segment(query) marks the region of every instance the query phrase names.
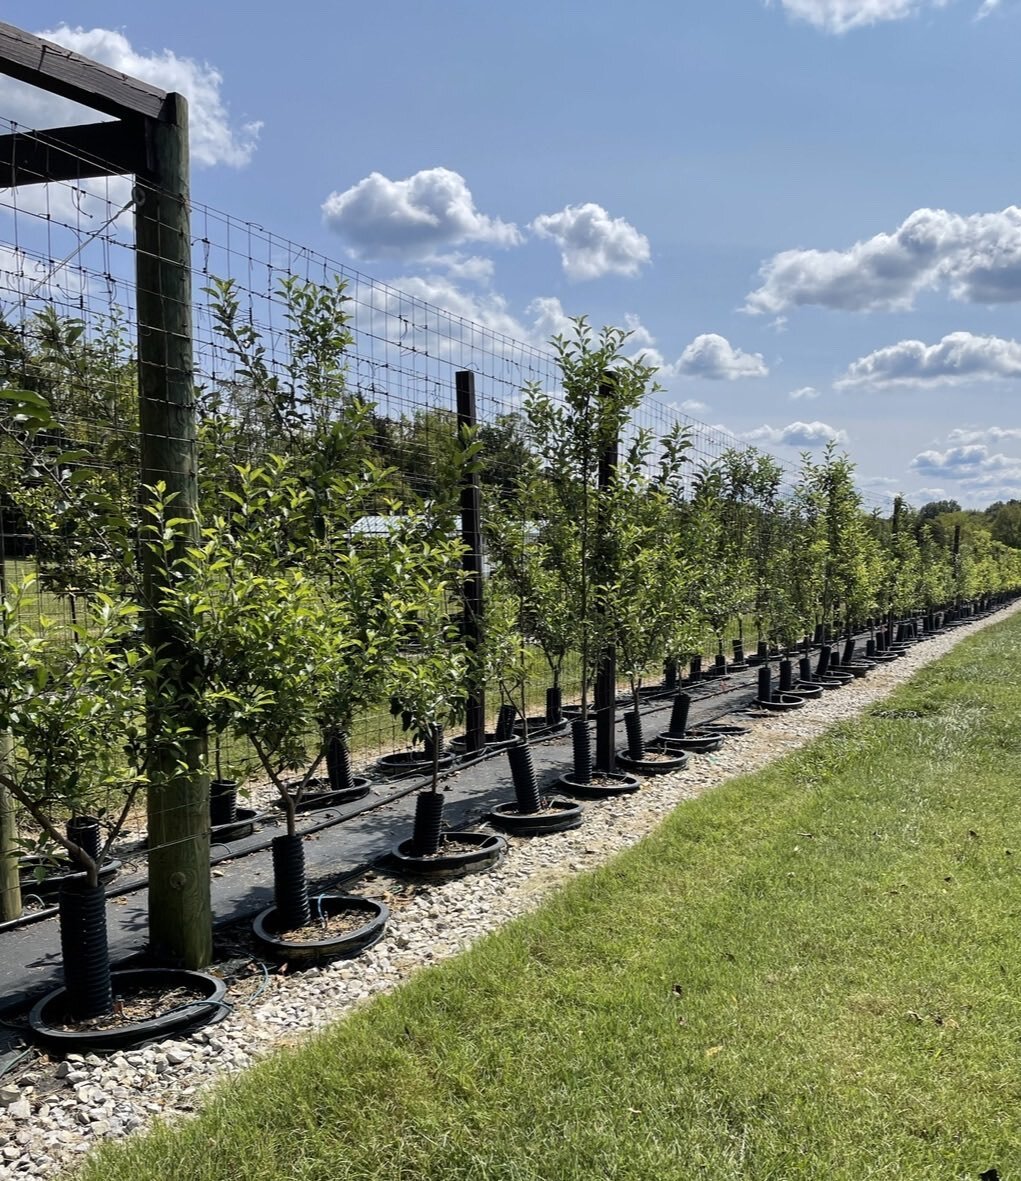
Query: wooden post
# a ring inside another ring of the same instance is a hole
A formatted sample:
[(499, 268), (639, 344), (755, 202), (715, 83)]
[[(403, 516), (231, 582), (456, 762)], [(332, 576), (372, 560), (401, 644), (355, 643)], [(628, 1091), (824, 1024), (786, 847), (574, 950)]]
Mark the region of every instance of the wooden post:
[[(602, 645), (595, 687), (596, 731), (596, 771), (614, 772), (616, 768), (616, 647), (611, 641)], [(608, 535), (605, 510), (606, 494), (610, 487), (618, 460), (619, 439), (615, 438), (607, 442), (599, 461), (598, 478), (597, 543), (599, 558), (596, 571), (597, 585), (603, 585), (609, 581), (616, 558), (613, 540)], [(602, 383), (597, 394), (600, 399), (609, 396), (610, 390)], [(597, 613), (603, 615), (605, 608), (598, 598), (596, 604)]]
[[(463, 630), (469, 650), (476, 655), (483, 641), (484, 603), (480, 481), (477, 472), (465, 472), (462, 478), (460, 500), (462, 541), (465, 547), (461, 564), (466, 577), (463, 589)], [(481, 751), (485, 745), (485, 679), (476, 672), (472, 676), (468, 689), (465, 723), (465, 749), (468, 753)], [(473, 430), (477, 424), (474, 372), (459, 371), (455, 374), (458, 438), (461, 445), (464, 429)]]
[[(192, 334), (187, 103), (181, 95), (168, 95), (160, 117), (145, 119), (148, 172), (137, 176), (140, 200), (135, 213), (142, 500), (151, 497), (144, 489), (162, 483), (173, 498), (173, 516), (193, 519), (197, 505), (197, 456)], [(143, 552), (147, 639), (168, 662), (161, 682), (152, 687), (151, 724), (170, 715), (189, 732), (180, 744), (159, 754), (148, 792), (149, 880), (149, 926), (152, 951), (164, 961), (192, 969), (208, 966), (212, 953), (209, 853), (210, 849), (205, 727), (193, 705), (198, 669), (160, 609), (165, 576), (163, 561), (152, 553)]]
[[(23, 908), (19, 879), (18, 860), (19, 851), (17, 822), (13, 798), (6, 787), (0, 783), (0, 921), (11, 921), (21, 916)], [(6, 560), (3, 525), (0, 520), (0, 597), (5, 598), (7, 593)], [(13, 743), (9, 730), (0, 730), (0, 765), (6, 766), (11, 758)]]

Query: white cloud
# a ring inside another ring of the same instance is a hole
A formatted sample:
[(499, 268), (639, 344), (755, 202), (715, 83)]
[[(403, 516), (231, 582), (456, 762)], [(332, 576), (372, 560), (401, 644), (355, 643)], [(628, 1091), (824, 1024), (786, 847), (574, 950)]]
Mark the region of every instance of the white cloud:
[(929, 501), (942, 499), (946, 498), (946, 490), (941, 487), (924, 487), (918, 489), (913, 493), (913, 497), (921, 501)]
[(831, 441), (845, 444), (848, 440), (847, 433), (821, 421), (805, 422), (798, 421), (781, 428), (775, 428), (767, 424), (744, 433), (741, 437), (751, 442), (764, 442), (802, 448), (821, 448)]
[(824, 32), (835, 34), (842, 34), (854, 29), (883, 22), (902, 20), (915, 15), (929, 8), (943, 8), (950, 0), (780, 0), (781, 6), (792, 17), (805, 21)]
[(969, 382), (1021, 377), (1021, 343), (992, 336), (979, 336), (966, 332), (955, 332), (944, 337), (937, 344), (929, 345), (917, 340), (906, 340), (878, 350), (852, 363), (844, 377), (834, 383), (836, 389), (867, 388), (878, 389), (931, 387)]
[(981, 20), (988, 16), (993, 12), (1000, 7), (1001, 0), (984, 0), (976, 16), (976, 20)]
[(857, 483), (861, 486), (867, 488), (889, 488), (897, 485), (899, 481), (893, 478), (884, 476), (873, 476), (869, 477), (857, 477)]
[(1021, 208), (1011, 205), (1000, 212), (960, 215), (940, 209), (920, 208), (908, 216), (892, 233), (880, 233), (845, 250), (790, 249), (776, 254), (759, 269), (761, 285), (747, 296), (744, 310), (753, 314), (773, 314), (795, 306), (816, 305), (838, 310), (904, 310), (910, 308), (921, 291), (945, 286), (954, 299), (983, 304), (1021, 301)]
[(47, 260), (32, 256), (23, 249), (7, 245), (0, 245), (0, 301), (28, 302), (37, 298), (57, 304), (68, 303), (76, 305), (87, 288), (88, 281), (83, 271), (74, 266), (59, 267)]
[(676, 363), (663, 369), (665, 376), (685, 376), (716, 380), (735, 380), (743, 378), (768, 376), (769, 370), (761, 354), (750, 354), (732, 346), (726, 338), (720, 335), (710, 333), (697, 336), (684, 350)]
[(954, 444), (966, 444), (979, 442), (990, 443), (999, 442), (1003, 440), (1016, 440), (1021, 439), (1021, 428), (1003, 428), (996, 426), (986, 428), (955, 428), (948, 433), (947, 442)]
[(464, 177), (448, 168), (439, 167), (422, 170), (403, 180), (392, 180), (376, 171), (343, 192), (332, 192), (321, 207), (327, 226), (345, 238), (353, 256), (369, 258), (395, 257), (407, 259), (430, 259), (448, 248), (470, 243), (484, 243), (499, 247), (515, 246), (523, 240), (517, 226), (479, 212)]
[[(206, 166), (225, 164), (236, 168), (248, 164), (256, 148), (261, 122), (234, 124), (222, 94), (223, 77), (213, 65), (178, 56), (170, 49), (149, 53), (138, 51), (121, 32), (102, 28), (87, 29), (62, 25), (37, 35), (163, 89), (184, 94), (188, 100), (191, 157), (195, 164)], [(32, 129), (95, 121), (106, 117), (46, 92), (4, 77), (0, 79), (0, 106), (5, 118)]]
[(1021, 459), (1013, 458), (1001, 453), (991, 453), (986, 444), (964, 444), (948, 448), (944, 451), (928, 450), (917, 454), (910, 463), (910, 467), (924, 476), (961, 481), (965, 486), (977, 487), (983, 484), (1021, 477)]
[(794, 390), (789, 393), (788, 398), (792, 400), (811, 400), (820, 396), (819, 391), (813, 387), (809, 386), (805, 386)]
[(495, 272), (495, 265), (492, 259), (476, 255), (467, 256), (456, 252), (448, 255), (437, 255), (429, 260), (431, 265), (442, 266), (451, 278), (484, 284), (491, 282)]
[(571, 280), (590, 280), (609, 274), (635, 276), (651, 257), (649, 240), (624, 218), (613, 217), (600, 205), (590, 202), (580, 205), (569, 205), (557, 213), (538, 215), (530, 225), (537, 236), (554, 240), (561, 250), (561, 261), (565, 272)]
[(688, 399), (680, 403), (680, 409), (685, 412), (690, 413), (696, 413), (708, 411), (711, 407), (707, 404), (697, 400)]

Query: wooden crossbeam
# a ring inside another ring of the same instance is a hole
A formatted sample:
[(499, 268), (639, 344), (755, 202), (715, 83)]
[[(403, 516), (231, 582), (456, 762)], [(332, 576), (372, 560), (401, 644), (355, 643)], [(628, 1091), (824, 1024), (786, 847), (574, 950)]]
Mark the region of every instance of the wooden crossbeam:
[(140, 115), (158, 119), (164, 116), (166, 92), (0, 21), (0, 72), (98, 111), (117, 117)]
[(108, 121), (0, 136), (0, 187), (15, 187), (40, 183), (74, 181), (110, 175), (137, 175), (147, 171), (146, 148), (147, 139), (141, 120)]

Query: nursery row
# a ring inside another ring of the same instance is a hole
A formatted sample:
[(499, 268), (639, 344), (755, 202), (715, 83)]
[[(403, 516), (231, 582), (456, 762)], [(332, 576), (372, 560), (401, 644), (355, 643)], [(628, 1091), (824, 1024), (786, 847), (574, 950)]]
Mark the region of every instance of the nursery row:
[[(422, 408), (400, 423), (382, 419), (366, 392), (347, 384), (343, 285), (283, 284), (289, 330), (279, 363), (240, 312), (231, 282), (213, 283), (211, 299), (233, 369), (198, 391), (196, 494), (190, 508), (161, 482), (138, 488), (138, 451), (154, 444), (133, 430), (134, 366), (114, 323), (97, 335), (44, 315), (5, 358), (2, 429), (5, 527), (21, 538), (20, 560), (36, 572), (5, 571), (0, 637), (0, 812), (4, 918), (18, 911), (18, 853), (65, 857), (82, 872), (61, 896), (69, 931), (84, 938), (102, 915), (103, 865), (127, 819), (145, 804), (148, 818), (150, 923), (154, 953), (184, 967), (201, 968), (210, 956), (209, 854), (210, 794), (231, 822), (230, 784), (249, 773), (232, 755), (249, 750), (278, 795), (287, 830), (273, 845), (278, 904), (269, 921), (273, 938), (307, 929), (310, 912), (295, 818), (308, 798), (358, 794), (347, 739), (359, 715), (385, 700), (409, 742), (392, 760), (439, 770), (446, 740), (464, 723), (463, 750), (509, 741), (521, 815), (546, 813), (529, 772), (528, 728), (563, 725), (565, 663), (580, 662), (573, 785), (615, 789), (612, 713), (619, 680), (632, 696), (628, 760), (668, 764), (677, 751), (645, 752), (637, 718), (643, 676), (653, 668), (675, 687), (685, 665), (691, 678), (759, 662), (762, 708), (792, 707), (826, 669), (782, 662), (775, 695), (769, 659), (794, 653), (807, 635), (834, 644), (868, 627), (872, 658), (888, 657), (919, 628), (931, 631), (973, 599), (984, 603), (1021, 585), (1021, 555), (970, 522), (920, 519), (899, 501), (889, 519), (864, 513), (849, 461), (831, 448), (791, 480), (773, 458), (747, 448), (700, 460), (691, 430), (679, 424), (658, 436), (641, 425), (639, 411), (653, 388), (653, 369), (625, 355), (626, 333), (577, 322), (573, 336), (554, 340), (561, 389), (528, 386), (516, 413), (480, 426), (466, 401), (458, 416)], [(94, 1018), (112, 1006), (108, 966), (68, 936), (65, 953), (77, 1016)], [(438, 857), (439, 793), (424, 794), (411, 855)], [(529, 718), (528, 701), (540, 658), (548, 670), (545, 714)], [(501, 707), (494, 732), (485, 732), (485, 686), (498, 686)], [(699, 668), (708, 636), (717, 652), (713, 668)], [(594, 761), (589, 744), (589, 716), (600, 722)]]

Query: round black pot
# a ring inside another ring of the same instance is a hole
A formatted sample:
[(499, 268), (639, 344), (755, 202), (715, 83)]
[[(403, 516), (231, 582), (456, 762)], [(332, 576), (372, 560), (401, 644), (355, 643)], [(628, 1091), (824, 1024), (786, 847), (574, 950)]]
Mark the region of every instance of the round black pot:
[(892, 652), (888, 650), (886, 651), (878, 651), (869, 659), (879, 663), (888, 663), (900, 658), (904, 654), (900, 652)]
[[(504, 837), (492, 833), (451, 831), (442, 834), (439, 855), (423, 856), (415, 853), (414, 838), (408, 838), (398, 843), (392, 850), (390, 856), (391, 867), (399, 872), (424, 878), (443, 879), (458, 877), (488, 869), (498, 864), (505, 854), (508, 846)], [(443, 845), (449, 840), (472, 845), (472, 849), (443, 854)]]
[[(235, 807), (235, 819), (231, 822), (219, 825), (213, 825), (210, 829), (211, 844), (225, 844), (242, 839), (253, 834), (255, 827), (255, 820), (258, 814), (255, 809)], [(299, 807), (299, 811), (304, 810), (303, 806)]]
[[(813, 685), (820, 687), (826, 691), (833, 691), (842, 688), (847, 682), (841, 679), (832, 678), (828, 676), (827, 677), (819, 678), (812, 682)], [(849, 680), (854, 678), (848, 678)]]
[(575, 802), (556, 797), (544, 798), (545, 807), (538, 812), (526, 813), (519, 811), (516, 801), (497, 805), (489, 814), (491, 822), (512, 836), (533, 836), (554, 833), (579, 827), (582, 822), (582, 806)]
[[(431, 755), (424, 751), (415, 749), (402, 751), (381, 757), (375, 765), (382, 772), (390, 776), (400, 776), (432, 770), (433, 764)], [(437, 766), (441, 770), (451, 767), (454, 761), (453, 754), (444, 754), (439, 758)]]
[(772, 712), (786, 712), (804, 707), (804, 698), (792, 692), (782, 693), (776, 692), (769, 700), (755, 699), (754, 707)]
[(841, 670), (851, 674), (853, 678), (859, 679), (865, 677), (871, 670), (874, 666), (870, 663), (853, 663), (841, 666)]
[[(506, 738), (497, 738), (496, 732), (487, 732), (484, 737), (484, 750), (502, 750), (519, 744), (521, 740), (519, 734), (514, 734)], [(462, 756), (466, 755), (466, 737), (460, 736), (450, 740), (449, 745), (450, 749), (457, 754)], [(479, 751), (472, 754), (481, 754), (483, 751)]]
[(687, 754), (683, 752), (678, 753), (675, 757), (665, 759), (631, 758), (626, 750), (617, 753), (617, 761), (618, 765), (637, 774), (651, 776), (665, 774), (685, 769), (688, 764)]
[(635, 792), (641, 787), (640, 781), (636, 776), (621, 772), (610, 772), (594, 771), (593, 775), (598, 778), (607, 779), (609, 783), (583, 782), (575, 779), (572, 774), (563, 775), (556, 782), (556, 786), (570, 795), (593, 799), (598, 799)]
[(822, 684), (815, 682), (799, 682), (796, 686), (785, 692), (803, 699), (808, 700), (816, 699), (822, 696), (823, 690)]
[[(297, 806), (297, 812), (307, 812), (329, 807), (334, 807), (359, 800), (369, 794), (371, 784), (368, 778), (360, 776), (354, 776), (349, 787), (335, 788), (327, 777), (318, 777), (309, 781)], [(295, 794), (298, 785), (288, 784), (288, 789), (291, 795)], [(283, 806), (278, 802), (277, 807)]]
[(735, 723), (715, 722), (705, 722), (699, 724), (698, 728), (700, 732), (707, 732), (724, 736), (740, 736), (750, 733), (750, 727)]
[[(545, 715), (529, 716), (527, 720), (527, 732), (530, 737), (543, 737), (566, 732), (570, 723), (569, 718), (562, 713), (560, 717), (556, 722), (548, 723)], [(525, 723), (519, 718), (515, 723), (515, 730), (518, 736), (523, 737), (525, 732)]]
[(848, 684), (854, 679), (854, 675), (850, 671), (832, 667), (819, 679), (822, 681), (835, 681), (842, 685)]
[[(35, 896), (45, 903), (55, 901), (63, 884), (83, 883), (87, 880), (85, 872), (73, 869), (70, 862), (60, 860), (54, 870), (54, 860), (38, 855), (27, 855), (19, 858), (19, 884), (23, 894)], [(99, 883), (105, 887), (117, 876), (122, 864), (120, 860), (112, 860), (105, 863), (99, 870)], [(48, 872), (46, 877), (40, 881), (36, 880), (33, 870), (40, 866), (46, 867)]]
[(663, 732), (658, 736), (658, 741), (666, 750), (705, 754), (718, 750), (723, 740), (723, 734), (704, 731), (699, 727), (686, 732), (683, 736), (677, 737), (669, 731)]
[(65, 1054), (86, 1051), (120, 1049), (150, 1041), (158, 1041), (192, 1030), (225, 1012), (223, 1001), (226, 990), (225, 981), (206, 973), (176, 969), (143, 968), (114, 972), (111, 977), (114, 1003), (140, 989), (162, 989), (168, 992), (184, 986), (200, 994), (199, 998), (155, 1018), (99, 1030), (69, 1030), (61, 1028), (67, 1021), (67, 991), (62, 988), (48, 994), (34, 1006), (29, 1015), (28, 1022), (33, 1035), (51, 1049)]
[(253, 931), (260, 944), (269, 950), (278, 958), (293, 962), (310, 962), (329, 957), (351, 957), (370, 948), (383, 937), (390, 912), (386, 905), (378, 900), (349, 895), (321, 895), (312, 901), (313, 918), (354, 909), (365, 913), (365, 923), (354, 930), (332, 937), (325, 937), (320, 940), (299, 942), (287, 939), (287, 933), (276, 926), (276, 908), (270, 908), (260, 913), (253, 922)]

